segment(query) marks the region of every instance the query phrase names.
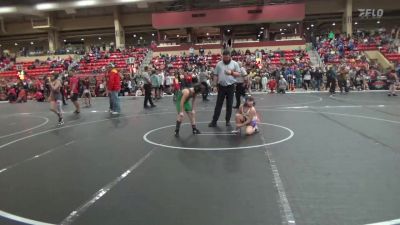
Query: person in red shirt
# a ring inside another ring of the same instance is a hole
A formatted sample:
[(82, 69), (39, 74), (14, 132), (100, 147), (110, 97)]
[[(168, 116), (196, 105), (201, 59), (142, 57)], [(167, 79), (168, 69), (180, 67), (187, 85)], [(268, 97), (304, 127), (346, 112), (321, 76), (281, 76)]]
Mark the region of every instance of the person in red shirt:
[(79, 90), (79, 86), (78, 88), (79, 81), (77, 77), (73, 76), (73, 74), (71, 73), (69, 74), (70, 80), (69, 82), (71, 93), (70, 92), (71, 100), (73, 103), (75, 107), (75, 109), (74, 113), (79, 114), (80, 112), (80, 106), (78, 100)]
[(43, 94), (43, 93), (38, 90), (37, 90), (34, 96), (37, 102), (44, 102), (45, 98)]
[(16, 102), (19, 103), (27, 102), (27, 94), (25, 89), (24, 88), (20, 88), (20, 90), (18, 94), (18, 98), (17, 98)]
[(268, 84), (267, 84), (270, 90), (270, 93), (274, 93), (274, 91), (276, 88), (277, 83), (276, 82), (275, 78), (272, 78), (269, 82), (268, 80)]
[(11, 87), (8, 91), (8, 98), (10, 103), (14, 103), (16, 100), (17, 96), (15, 87)]
[(115, 65), (111, 62), (109, 66), (108, 79), (107, 88), (110, 93), (111, 97), (110, 99), (110, 103), (112, 106), (111, 110), (113, 115), (117, 115), (119, 114), (121, 110), (120, 109), (119, 94), (121, 87), (121, 80), (119, 72), (115, 69)]

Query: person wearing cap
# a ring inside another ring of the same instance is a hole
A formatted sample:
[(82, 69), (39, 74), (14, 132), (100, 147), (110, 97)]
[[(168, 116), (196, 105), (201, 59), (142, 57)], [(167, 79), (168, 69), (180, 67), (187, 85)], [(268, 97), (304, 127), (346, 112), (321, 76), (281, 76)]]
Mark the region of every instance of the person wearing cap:
[(239, 62), (240, 72), (240, 76), (236, 77), (236, 88), (235, 92), (236, 102), (236, 106), (232, 108), (238, 109), (241, 103), (241, 97), (243, 97), (245, 96), (245, 92), (244, 77), (247, 76), (247, 72), (245, 68), (243, 67), (241, 62)]
[(121, 80), (119, 72), (115, 68), (114, 64), (110, 64), (109, 66), (111, 69), (109, 72), (108, 77), (109, 81), (108, 79), (107, 87), (110, 95), (111, 105), (112, 106), (111, 110), (113, 115), (117, 115), (119, 114), (121, 110), (120, 111), (119, 93), (121, 89)]
[(214, 114), (212, 120), (209, 124), (209, 127), (217, 127), (217, 122), (221, 113), (221, 112), (225, 97), (227, 99), (226, 106), (226, 114), (225, 118), (226, 122), (226, 126), (230, 126), (230, 117), (231, 119), (233, 101), (236, 79), (237, 77), (241, 76), (241, 71), (239, 66), (237, 62), (233, 61), (231, 58), (230, 52), (228, 50), (224, 50), (223, 55), (223, 60), (218, 62), (216, 66), (214, 71), (215, 79), (217, 83), (218, 90), (216, 106), (215, 105)]

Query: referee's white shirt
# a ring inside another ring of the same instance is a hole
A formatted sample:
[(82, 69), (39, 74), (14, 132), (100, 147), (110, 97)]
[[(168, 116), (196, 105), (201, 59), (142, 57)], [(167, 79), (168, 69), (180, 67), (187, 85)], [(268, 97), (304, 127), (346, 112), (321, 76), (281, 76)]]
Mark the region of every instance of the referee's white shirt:
[(218, 84), (220, 84), (222, 86), (227, 86), (232, 85), (236, 83), (236, 78), (231, 75), (226, 74), (226, 70), (232, 70), (232, 71), (241, 73), (241, 70), (238, 63), (232, 60), (226, 65), (222, 60), (218, 62), (214, 70), (214, 73), (217, 77), (218, 75)]

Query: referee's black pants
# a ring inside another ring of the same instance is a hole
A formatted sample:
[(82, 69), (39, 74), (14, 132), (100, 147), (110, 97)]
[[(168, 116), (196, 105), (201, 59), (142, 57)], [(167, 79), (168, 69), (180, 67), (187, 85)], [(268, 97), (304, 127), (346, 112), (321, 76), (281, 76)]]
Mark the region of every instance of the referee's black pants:
[(234, 93), (234, 85), (230, 85), (226, 86), (218, 85), (218, 91), (217, 100), (215, 108), (212, 122), (215, 123), (217, 122), (221, 113), (222, 108), (224, 101), (225, 97), (227, 101), (226, 104), (226, 116), (225, 118), (226, 122), (229, 122), (231, 117)]

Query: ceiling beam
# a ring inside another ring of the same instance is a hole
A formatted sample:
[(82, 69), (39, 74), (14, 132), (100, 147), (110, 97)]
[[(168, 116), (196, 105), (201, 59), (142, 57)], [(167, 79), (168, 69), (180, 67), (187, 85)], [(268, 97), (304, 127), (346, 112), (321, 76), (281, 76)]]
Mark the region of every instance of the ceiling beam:
[(82, 8), (90, 8), (101, 7), (122, 5), (131, 4), (137, 4), (141, 6), (147, 5), (148, 3), (163, 2), (169, 2), (174, 0), (87, 0), (71, 1), (73, 0), (65, 2), (47, 2), (39, 3), (35, 5), (7, 6), (0, 7), (0, 15), (15, 14), (32, 15), (41, 17), (46, 16), (46, 12), (57, 11), (70, 10), (68, 11), (73, 12), (72, 10)]

